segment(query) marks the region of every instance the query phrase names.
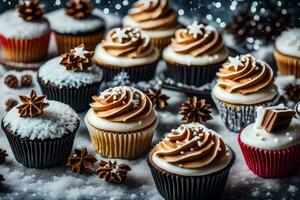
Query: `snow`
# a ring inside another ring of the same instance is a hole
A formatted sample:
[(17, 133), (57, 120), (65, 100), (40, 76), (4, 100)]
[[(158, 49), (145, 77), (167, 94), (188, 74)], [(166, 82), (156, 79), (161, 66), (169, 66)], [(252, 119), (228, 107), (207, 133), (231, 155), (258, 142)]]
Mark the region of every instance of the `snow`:
[[(0, 193), (0, 199), (61, 199), (73, 200), (74, 199), (110, 199), (121, 200), (133, 199), (162, 200), (156, 189), (149, 169), (145, 160), (145, 156), (130, 161), (117, 159), (117, 161), (129, 164), (132, 169), (124, 183), (118, 184), (109, 184), (100, 179), (95, 175), (78, 175), (70, 170), (63, 166), (42, 170), (25, 168), (15, 160), (7, 140), (1, 129), (0, 132), (0, 148), (6, 149), (9, 155), (5, 164), (0, 165), (0, 174), (3, 174), (6, 180), (4, 183), (4, 189), (7, 193)], [(279, 179), (265, 179), (258, 177), (249, 170), (246, 165), (237, 142), (237, 134), (227, 130), (221, 122), (220, 117), (214, 109), (213, 118), (206, 125), (220, 134), (222, 138), (236, 153), (236, 161), (231, 171), (221, 200), (249, 200), (253, 199), (260, 200), (295, 200), (300, 199), (300, 170), (285, 178)], [(172, 129), (176, 129), (180, 124), (180, 116), (177, 114), (180, 104), (188, 98), (184, 94), (173, 91), (164, 90), (162, 91), (172, 98), (168, 101), (169, 105), (166, 110), (157, 112), (159, 117), (160, 123), (154, 136), (153, 145), (159, 141)], [(86, 128), (81, 120), (81, 125), (75, 139), (74, 148), (81, 148), (86, 146), (90, 154), (95, 155), (99, 162), (101, 159), (108, 160), (95, 153)], [(13, 97), (17, 99), (17, 94), (26, 95), (31, 88), (19, 90), (12, 90), (0, 85), (1, 96), (0, 97), (0, 120), (3, 116), (5, 107), (3, 106), (7, 97)], [(6, 72), (2, 66), (0, 66), (0, 81), (1, 85), (3, 81), (3, 76)], [(282, 77), (276, 79), (276, 83), (279, 83), (280, 89), (286, 81), (281, 81)], [(33, 87), (41, 94), (38, 87), (35, 83)], [(80, 114), (82, 120), (85, 114)], [(21, 72), (12, 72), (18, 74)], [(263, 56), (259, 57), (264, 60)], [(160, 66), (160, 70), (164, 66)]]

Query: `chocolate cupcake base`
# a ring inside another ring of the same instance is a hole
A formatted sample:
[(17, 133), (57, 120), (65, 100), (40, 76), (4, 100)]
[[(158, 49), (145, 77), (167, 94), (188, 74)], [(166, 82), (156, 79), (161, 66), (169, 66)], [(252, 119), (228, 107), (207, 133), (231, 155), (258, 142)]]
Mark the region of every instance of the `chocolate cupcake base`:
[(157, 64), (157, 62), (149, 64), (140, 66), (128, 67), (118, 67), (109, 65), (99, 64), (100, 63), (96, 64), (103, 70), (103, 78), (105, 82), (113, 81), (114, 77), (120, 73), (121, 72), (125, 72), (129, 75), (130, 79), (131, 82), (148, 81), (154, 78), (156, 70)]
[(97, 94), (99, 90), (101, 82), (98, 82), (77, 88), (70, 88), (66, 87), (60, 88), (54, 85), (55, 84), (46, 83), (38, 77), (38, 81), (40, 85), (43, 94), (47, 96), (47, 99), (52, 100), (60, 101), (61, 102), (67, 104), (71, 107), (77, 112), (83, 112), (89, 109), (89, 104), (92, 100), (91, 97)]
[(165, 61), (167, 65), (167, 70), (166, 75), (169, 79), (170, 78), (176, 82), (182, 83), (186, 85), (194, 86), (198, 87), (210, 82), (214, 79), (219, 68), (222, 66), (223, 62), (218, 63), (209, 65), (201, 66), (188, 66), (176, 63), (172, 63), (167, 61)]
[(232, 159), (230, 163), (223, 169), (217, 172), (210, 174), (202, 176), (183, 176), (170, 173), (161, 169), (154, 164), (151, 158), (152, 156), (152, 152), (150, 152), (147, 158), (147, 162), (152, 174), (157, 189), (161, 196), (168, 200), (214, 200), (219, 199), (222, 194), (224, 188), (226, 184), (230, 170), (235, 160), (235, 154), (231, 149), (232, 155)]
[(67, 160), (70, 154), (72, 149), (75, 136), (77, 129), (72, 133), (68, 133), (60, 138), (55, 139), (35, 140), (31, 140), (27, 138), (22, 138), (16, 135), (9, 130), (9, 126), (4, 127), (3, 121), (2, 123), (2, 128), (6, 135), (10, 145), (15, 158), (18, 162), (29, 168), (48, 168), (64, 164)]

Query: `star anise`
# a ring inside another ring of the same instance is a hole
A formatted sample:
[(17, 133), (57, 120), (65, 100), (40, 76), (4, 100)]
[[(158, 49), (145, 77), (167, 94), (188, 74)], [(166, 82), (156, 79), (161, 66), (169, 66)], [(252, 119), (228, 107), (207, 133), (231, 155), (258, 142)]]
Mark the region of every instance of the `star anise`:
[(6, 111), (9, 111), (10, 110), (18, 104), (18, 101), (14, 99), (11, 98), (7, 100), (5, 104), (6, 104)]
[(5, 159), (8, 155), (6, 151), (6, 150), (0, 148), (0, 164), (4, 163), (5, 161)]
[(18, 80), (16, 76), (11, 74), (9, 75), (7, 75), (4, 79), (4, 83), (8, 86), (6, 87), (13, 88), (17, 88), (18, 86)]
[(20, 116), (25, 118), (28, 117), (35, 117), (40, 115), (43, 114), (43, 110), (47, 107), (49, 106), (49, 104), (44, 102), (46, 96), (37, 96), (36, 91), (34, 90), (32, 90), (27, 98), (27, 96), (19, 96), (22, 103), (16, 108), (19, 110)]
[(288, 99), (289, 100), (295, 102), (299, 102), (300, 100), (300, 84), (293, 84), (291, 83), (287, 85), (284, 88), (285, 94), (287, 95)]
[(4, 176), (0, 174), (0, 187), (3, 181), (5, 181), (4, 177), (2, 177)]
[(91, 0), (70, 0), (67, 5), (65, 9), (66, 14), (74, 18), (78, 19), (82, 19), (87, 17), (90, 16), (94, 8), (93, 4)]
[(28, 87), (32, 85), (32, 76), (28, 74), (24, 75), (21, 77), (21, 85), (24, 87)]
[(124, 181), (127, 176), (127, 172), (131, 170), (131, 169), (128, 165), (123, 163), (118, 165), (116, 161), (111, 161), (109, 160), (108, 162), (101, 160), (98, 168), (96, 171), (101, 179), (103, 178), (105, 181), (110, 182), (119, 183), (123, 181)]
[(208, 120), (212, 119), (211, 114), (211, 104), (208, 103), (207, 100), (203, 99), (197, 100), (199, 99), (195, 96), (191, 98), (188, 98), (188, 100), (181, 104), (181, 105), (179, 113), (180, 114), (182, 115), (182, 120), (187, 123), (196, 122), (202, 123), (203, 124), (207, 122)]
[(89, 51), (85, 50), (84, 44), (82, 44), (72, 49), (71, 49), (69, 53), (66, 53), (62, 55), (62, 59), (60, 63), (66, 67), (66, 70), (70, 70), (75, 71), (84, 70), (93, 65), (94, 63), (92, 59), (93, 55), (94, 55), (94, 51)]
[(88, 154), (87, 148), (86, 147), (82, 149), (75, 149), (75, 154), (71, 155), (66, 166), (71, 168), (72, 170), (73, 171), (78, 173), (79, 174), (84, 172), (89, 173), (93, 173), (94, 169), (93, 168), (93, 164), (98, 160), (92, 155)]
[(148, 89), (146, 93), (149, 98), (150, 99), (152, 103), (154, 108), (163, 109), (167, 106), (168, 106), (168, 102), (167, 104), (168, 99), (170, 99), (170, 97), (169, 97), (165, 94), (163, 94), (161, 89), (156, 90), (151, 88), (149, 89)]
[(21, 17), (25, 20), (28, 21), (38, 20), (38, 19), (42, 18), (44, 11), (43, 6), (40, 4), (39, 4), (38, 0), (23, 0), (25, 1), (20, 1), (20, 3), (16, 5), (17, 10), (18, 8), (19, 16)]

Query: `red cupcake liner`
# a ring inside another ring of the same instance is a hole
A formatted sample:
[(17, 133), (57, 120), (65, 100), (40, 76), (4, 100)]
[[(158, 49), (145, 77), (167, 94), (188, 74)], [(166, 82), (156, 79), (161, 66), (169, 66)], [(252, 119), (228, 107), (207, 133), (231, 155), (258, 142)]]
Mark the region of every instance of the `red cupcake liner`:
[(299, 167), (300, 161), (299, 157), (300, 151), (300, 145), (299, 145), (285, 149), (279, 150), (266, 150), (252, 147), (242, 142), (240, 138), (240, 133), (238, 137), (238, 142), (242, 151), (245, 161), (248, 167), (252, 172), (261, 177), (266, 178), (277, 178), (286, 176), (291, 173)]
[(25, 63), (38, 62), (43, 60), (47, 57), (49, 42), (50, 36), (50, 32), (46, 34), (45, 35), (38, 38), (30, 39), (23, 39), (7, 38), (2, 35), (0, 35), (0, 43), (2, 47), (3, 59), (7, 60), (8, 61), (21, 62)]

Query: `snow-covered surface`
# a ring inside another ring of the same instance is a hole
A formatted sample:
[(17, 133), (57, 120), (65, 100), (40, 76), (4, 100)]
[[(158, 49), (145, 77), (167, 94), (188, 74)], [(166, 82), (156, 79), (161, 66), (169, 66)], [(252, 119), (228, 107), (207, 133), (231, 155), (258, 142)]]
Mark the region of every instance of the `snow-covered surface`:
[(21, 118), (18, 109), (15, 107), (6, 114), (3, 119), (4, 126), (9, 126), (10, 130), (14, 133), (22, 138), (29, 138), (30, 140), (39, 139), (43, 140), (46, 139), (50, 139), (59, 138), (66, 134), (73, 133), (78, 126), (79, 118), (76, 112), (69, 106), (60, 102), (54, 101), (45, 101), (50, 104), (46, 109), (45, 107), (43, 114), (39, 116), (31, 118)]
[[(0, 193), (0, 199), (84, 199), (125, 200), (129, 199), (148, 200), (162, 200), (162, 197), (158, 194), (144, 156), (131, 161), (123, 160), (117, 160), (129, 164), (132, 169), (129, 173), (125, 182), (119, 185), (106, 183), (95, 175), (78, 175), (70, 170), (63, 166), (42, 170), (25, 168), (15, 160), (7, 140), (1, 129), (0, 132), (0, 148), (6, 149), (9, 155), (5, 164), (0, 165), (0, 174), (3, 174), (6, 180), (4, 183), (4, 193)], [(264, 179), (256, 176), (248, 169), (243, 159), (237, 140), (237, 134), (227, 130), (221, 122), (220, 116), (214, 111), (214, 119), (208, 122), (207, 126), (219, 133), (224, 141), (236, 152), (236, 161), (232, 169), (221, 200), (249, 200), (253, 199), (258, 200), (295, 200), (300, 199), (300, 169), (289, 177), (278, 179)], [(170, 129), (177, 128), (180, 124), (180, 117), (177, 113), (180, 104), (187, 98), (184, 94), (176, 92), (164, 90), (171, 98), (169, 101), (169, 107), (164, 111), (158, 113), (160, 123), (154, 136), (153, 144), (157, 143)], [(89, 152), (97, 157), (98, 161), (101, 159), (107, 160), (94, 152), (86, 127), (82, 121), (85, 114), (80, 114), (81, 125), (75, 139), (74, 148), (81, 148), (86, 146)], [(24, 95), (28, 94), (28, 90), (12, 90), (0, 85), (0, 118), (4, 115), (4, 104), (8, 96), (17, 98), (19, 94)], [(279, 88), (283, 88), (283, 86), (289, 82), (295, 82), (291, 79), (287, 80), (278, 77), (275, 81), (280, 83)], [(0, 66), (0, 82), (3, 82), (4, 67)], [(38, 85), (33, 86), (39, 91)], [(266, 60), (264, 56), (260, 56), (261, 59)]]
[(47, 83), (51, 83), (54, 84), (59, 87), (72, 87), (77, 88), (98, 82), (100, 82), (102, 77), (100, 70), (95, 66), (83, 71), (76, 71), (66, 70), (64, 66), (60, 64), (59, 64), (61, 60), (61, 57), (57, 57), (50, 60), (43, 65), (39, 70), (38, 76), (44, 81)]
[(0, 15), (0, 34), (1, 34), (8, 38), (25, 39), (30, 39), (39, 37), (46, 34), (50, 31), (50, 27), (48, 22), (44, 19), (39, 21), (33, 22), (29, 22), (24, 20), (20, 17), (18, 16), (18, 12), (15, 10), (9, 10)]

